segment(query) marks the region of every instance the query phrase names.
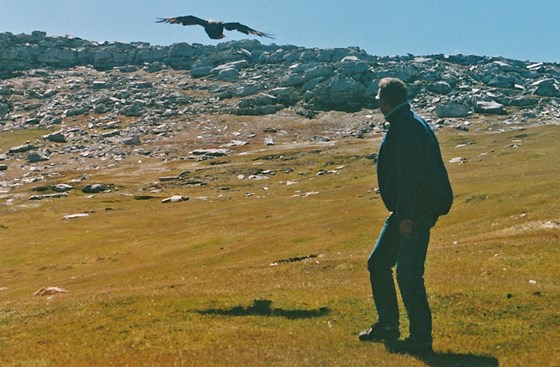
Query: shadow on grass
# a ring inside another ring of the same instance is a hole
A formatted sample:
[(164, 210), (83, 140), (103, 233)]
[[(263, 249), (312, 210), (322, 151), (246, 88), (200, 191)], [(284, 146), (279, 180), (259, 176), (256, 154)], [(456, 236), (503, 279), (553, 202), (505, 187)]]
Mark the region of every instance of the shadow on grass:
[(426, 353), (401, 353), (395, 352), (388, 348), (391, 353), (400, 354), (406, 354), (418, 359), (430, 367), (499, 367), (499, 362), (495, 357), (489, 356), (484, 356), (472, 354), (462, 354), (450, 352), (437, 352), (437, 351)]
[(255, 300), (252, 305), (248, 306), (249, 307), (238, 306), (228, 309), (210, 309), (197, 311), (199, 314), (206, 315), (238, 316), (264, 316), (283, 317), (289, 319), (300, 319), (320, 317), (326, 315), (331, 311), (325, 307), (315, 310), (287, 310), (279, 308), (271, 308), (272, 301), (268, 300)]
[(495, 357), (487, 356), (483, 356), (472, 354), (461, 354), (449, 352), (444, 353), (440, 352), (436, 352), (423, 356), (417, 356), (417, 358), (431, 367), (470, 367), (474, 366), (481, 367), (499, 367), (499, 362)]

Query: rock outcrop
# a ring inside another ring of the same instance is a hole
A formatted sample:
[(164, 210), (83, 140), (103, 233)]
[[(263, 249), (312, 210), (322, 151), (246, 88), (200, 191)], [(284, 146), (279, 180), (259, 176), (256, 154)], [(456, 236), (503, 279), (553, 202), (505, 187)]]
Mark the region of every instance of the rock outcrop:
[[(168, 46), (153, 46), (147, 43), (97, 43), (74, 37), (53, 37), (36, 30), (30, 35), (0, 34), (0, 78), (5, 79), (0, 85), (0, 119), (25, 118), (24, 124), (35, 125), (64, 116), (76, 116), (111, 112), (128, 117), (148, 117), (158, 108), (159, 115), (176, 113), (191, 107), (191, 112), (208, 111), (210, 103), (218, 110), (236, 114), (270, 114), (295, 105), (311, 111), (337, 110), (351, 112), (377, 107), (374, 97), (378, 80), (385, 76), (397, 76), (409, 84), (412, 97), (419, 106), (436, 105), (438, 117), (462, 117), (472, 113), (507, 113), (509, 106), (522, 107), (533, 106), (540, 102), (547, 104), (560, 98), (560, 68), (558, 64), (526, 62), (495, 57), (451, 55), (384, 57), (373, 56), (358, 48), (312, 49), (293, 46), (263, 45), (256, 40), (245, 40), (222, 43), (217, 46), (181, 43)], [(145, 74), (156, 74), (166, 70), (181, 71), (176, 78), (154, 82), (146, 80)], [(180, 91), (200, 87), (211, 94), (206, 101), (197, 101)], [(170, 93), (165, 82), (176, 82), (179, 90)], [(198, 79), (216, 82), (201, 86), (191, 82)], [(504, 108), (485, 108), (487, 103), (500, 103)], [(10, 82), (21, 78), (28, 81), (22, 85)], [(45, 111), (45, 106), (60, 107), (57, 111)], [(68, 95), (64, 90), (79, 91), (78, 95)], [(18, 97), (24, 97), (25, 107), (18, 104)], [(64, 85), (54, 86), (56, 80), (64, 81)]]

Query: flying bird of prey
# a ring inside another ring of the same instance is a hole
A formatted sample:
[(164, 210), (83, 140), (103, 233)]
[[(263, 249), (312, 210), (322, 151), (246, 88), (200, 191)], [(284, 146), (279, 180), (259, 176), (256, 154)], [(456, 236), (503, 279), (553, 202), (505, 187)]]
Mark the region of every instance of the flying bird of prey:
[(199, 25), (203, 26), (208, 36), (212, 39), (221, 39), (225, 37), (224, 33), (224, 29), (230, 31), (235, 30), (248, 35), (250, 34), (262, 37), (273, 38), (271, 35), (265, 33), (251, 28), (237, 22), (225, 22), (214, 20), (206, 20), (190, 15), (186, 16), (167, 18), (159, 18), (158, 23), (180, 24), (184, 26), (195, 25)]

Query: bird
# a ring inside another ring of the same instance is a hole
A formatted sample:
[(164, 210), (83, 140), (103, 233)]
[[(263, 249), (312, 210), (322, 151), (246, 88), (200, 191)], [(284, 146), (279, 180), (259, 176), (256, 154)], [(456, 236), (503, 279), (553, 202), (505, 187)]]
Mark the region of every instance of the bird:
[(180, 24), (184, 26), (193, 25), (202, 25), (210, 39), (222, 39), (225, 37), (224, 33), (224, 29), (229, 31), (236, 30), (247, 35), (252, 34), (261, 37), (265, 37), (273, 39), (272, 35), (256, 30), (237, 22), (224, 22), (217, 20), (206, 20), (191, 15), (167, 18), (158, 18), (157, 23)]

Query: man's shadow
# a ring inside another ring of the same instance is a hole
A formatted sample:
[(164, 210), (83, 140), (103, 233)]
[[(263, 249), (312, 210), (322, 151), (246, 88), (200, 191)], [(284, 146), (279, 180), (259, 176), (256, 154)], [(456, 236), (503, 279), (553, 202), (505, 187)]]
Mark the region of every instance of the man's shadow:
[(206, 315), (240, 316), (270, 316), (283, 317), (289, 319), (300, 319), (320, 317), (327, 315), (330, 311), (328, 308), (324, 307), (314, 310), (287, 310), (279, 308), (271, 308), (272, 301), (268, 300), (254, 300), (253, 304), (247, 307), (237, 306), (227, 309), (209, 309), (197, 311), (199, 314)]
[[(450, 352), (441, 352), (433, 351), (435, 352), (415, 353), (400, 353), (409, 355), (423, 362), (428, 366), (433, 367), (499, 367), (499, 362), (495, 357), (489, 356), (484, 356), (472, 354), (462, 354)], [(393, 348), (392, 344), (385, 344), (386, 348), (389, 352), (399, 354), (399, 353), (392, 350)]]

